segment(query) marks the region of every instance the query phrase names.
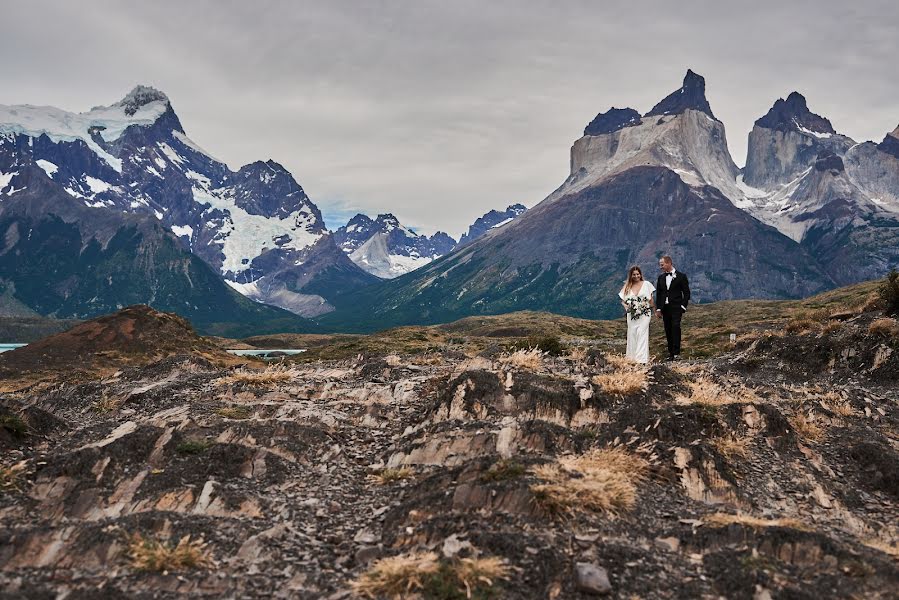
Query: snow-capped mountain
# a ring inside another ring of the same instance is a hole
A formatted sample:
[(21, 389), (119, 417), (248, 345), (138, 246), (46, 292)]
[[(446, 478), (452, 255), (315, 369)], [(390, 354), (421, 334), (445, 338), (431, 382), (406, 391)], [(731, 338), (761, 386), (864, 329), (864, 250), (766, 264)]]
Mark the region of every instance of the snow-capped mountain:
[(788, 184), (814, 164), (820, 154), (829, 152), (841, 156), (856, 143), (851, 139), (836, 132), (829, 120), (810, 111), (804, 96), (794, 91), (785, 99), (779, 98), (767, 113), (756, 121), (749, 135), (747, 162), (743, 172), (742, 181), (749, 186), (771, 191), (775, 186)]
[(613, 317), (620, 314), (617, 293), (629, 265), (639, 264), (651, 278), (659, 254), (673, 254), (679, 269), (689, 273), (695, 300), (703, 302), (750, 297), (784, 298), (808, 295), (835, 286), (832, 278), (804, 247), (739, 207), (747, 201), (737, 182), (740, 172), (728, 152), (723, 124), (716, 119), (705, 96), (705, 80), (688, 70), (682, 86), (642, 116), (633, 109), (612, 109), (595, 117), (571, 148), (571, 173), (559, 189), (515, 219), (400, 280), (370, 286), (342, 298), (334, 315), (325, 318), (330, 323), (394, 325), (445, 321), (470, 315), (498, 313), (521, 309), (544, 310), (585, 317)]
[(381, 278), (389, 279), (402, 275), (427, 264), (451, 251), (457, 242), (443, 232), (438, 232), (429, 237), (417, 234), (412, 230), (402, 225), (393, 214), (378, 214), (374, 220), (363, 214), (357, 214), (346, 224), (333, 233), (333, 237), (338, 246), (346, 253), (353, 262), (366, 271)]
[(310, 317), (331, 309), (315, 280), (324, 276), (337, 293), (374, 280), (336, 250), (319, 211), (288, 171), (274, 161), (256, 162), (234, 171), (193, 142), (186, 134), (166, 95), (152, 88), (139, 85), (120, 102), (77, 114), (50, 107), (0, 106), (0, 147), (21, 164), (29, 162), (38, 166), (70, 195), (89, 207), (110, 207), (124, 212), (152, 215), (182, 240), (183, 244), (248, 296)]
[(250, 301), (230, 289), (214, 269), (183, 247), (171, 232), (154, 217), (137, 213), (127, 213), (105, 206), (91, 207), (67, 192), (47, 175), (46, 170), (27, 160), (20, 162), (9, 147), (0, 146), (0, 231), (4, 232), (0, 253), (0, 294), (4, 305), (12, 305), (18, 313), (66, 318), (88, 318), (111, 312), (131, 304), (148, 304), (160, 310), (175, 312), (188, 318), (204, 332), (221, 335), (245, 335), (249, 332), (278, 331), (310, 331), (315, 325), (286, 311)]
[(742, 197), (736, 183), (739, 170), (728, 152), (724, 124), (715, 118), (705, 97), (705, 79), (688, 69), (681, 87), (661, 101), (640, 119), (635, 109), (611, 109), (605, 113), (601, 113), (585, 128), (584, 135), (574, 143), (571, 152), (571, 174), (564, 184), (546, 200), (552, 201), (570, 193), (585, 189), (613, 175), (638, 166), (662, 166), (675, 172), (688, 184), (694, 186), (711, 185), (731, 197)]
[(461, 236), (456, 248), (461, 248), (492, 229), (500, 228), (518, 217), (526, 211), (526, 207), (521, 204), (514, 204), (509, 206), (503, 211), (491, 210), (474, 221), (466, 233)]
[(889, 133), (881, 144), (867, 142), (860, 144), (836, 131), (828, 119), (809, 111), (805, 97), (794, 91), (785, 99), (778, 99), (766, 115), (757, 120), (749, 138), (747, 164), (738, 183), (744, 199), (734, 198), (737, 204), (801, 244), (822, 264), (826, 265), (828, 273), (838, 285), (879, 277), (899, 261), (899, 160), (889, 152), (893, 138)]

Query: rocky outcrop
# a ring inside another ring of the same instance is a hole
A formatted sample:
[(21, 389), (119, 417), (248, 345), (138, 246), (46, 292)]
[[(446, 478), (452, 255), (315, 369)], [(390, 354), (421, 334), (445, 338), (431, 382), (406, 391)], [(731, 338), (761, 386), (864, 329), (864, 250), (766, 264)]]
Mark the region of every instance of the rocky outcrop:
[[(493, 359), (440, 352), (232, 369), (190, 354), (134, 364), (94, 381), (60, 381), (0, 398), (0, 588), (15, 597), (159, 595), (179, 596), (349, 598), (354, 584), (386, 558), (430, 554), (443, 565), (488, 558), (506, 567), (484, 585), (494, 597), (527, 600), (537, 597), (579, 598), (598, 593), (652, 598), (662, 588), (673, 597), (834, 596), (888, 597), (899, 584), (896, 550), (899, 459), (890, 438), (896, 420), (898, 353), (887, 354), (890, 327), (872, 327), (879, 314), (855, 312), (784, 335), (780, 327), (743, 339), (723, 356), (678, 364), (633, 365), (603, 350), (612, 340), (591, 338), (591, 362), (581, 353), (557, 357), (502, 354)], [(123, 313), (108, 324), (113, 349), (127, 349), (141, 328), (189, 340), (180, 321), (143, 311), (132, 332)], [(423, 596), (466, 597), (466, 586), (443, 577)], [(412, 585), (429, 586), (428, 571), (415, 571)]]
[(612, 106), (607, 112), (598, 114), (586, 127), (584, 131), (584, 135), (600, 135), (613, 132), (623, 128), (642, 124), (639, 112), (631, 108), (618, 109)]
[(644, 117), (680, 114), (688, 110), (694, 110), (702, 112), (714, 119), (714, 115), (705, 95), (705, 79), (701, 76), (688, 69), (680, 89), (676, 90), (656, 104)]
[(851, 139), (837, 133), (827, 119), (811, 112), (808, 108), (805, 97), (793, 91), (786, 99), (778, 99), (766, 115), (758, 119), (750, 133), (746, 166), (743, 171), (743, 179), (748, 185), (767, 190), (774, 190), (777, 186), (787, 184), (813, 165), (820, 153), (830, 153), (841, 157), (856, 143)]

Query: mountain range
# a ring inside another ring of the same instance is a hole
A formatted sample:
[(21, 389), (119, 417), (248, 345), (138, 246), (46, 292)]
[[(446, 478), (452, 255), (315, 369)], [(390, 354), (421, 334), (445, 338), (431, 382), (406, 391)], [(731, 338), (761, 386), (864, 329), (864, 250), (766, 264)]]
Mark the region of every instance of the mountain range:
[(344, 298), (337, 311), (323, 319), (326, 326), (353, 330), (411, 323), (434, 323), (475, 314), (490, 314), (522, 309), (538, 309), (584, 317), (612, 318), (621, 314), (616, 295), (628, 265), (637, 264), (652, 271), (659, 255), (672, 254), (679, 268), (690, 275), (695, 300), (702, 302), (742, 298), (798, 298), (843, 284), (880, 277), (899, 262), (899, 185), (893, 131), (882, 143), (857, 143), (835, 132), (827, 120), (811, 112), (799, 93), (777, 101), (768, 113), (758, 120), (749, 138), (748, 166), (740, 170), (729, 153), (724, 124), (716, 118), (705, 95), (705, 78), (688, 70), (681, 86), (643, 114), (632, 108), (613, 108), (596, 116), (571, 148), (569, 177), (552, 194), (511, 223), (406, 276), (357, 290)]
[(679, 268), (690, 274), (697, 301), (752, 297), (789, 299), (881, 275), (899, 262), (899, 127), (879, 142), (858, 143), (836, 131), (828, 119), (812, 112), (797, 91), (777, 100), (750, 132), (746, 167), (738, 168), (728, 150), (724, 124), (713, 115), (702, 77), (689, 70), (681, 86), (643, 114), (633, 108), (612, 108), (591, 120), (570, 151), (570, 175), (555, 192), (529, 210), (519, 204), (485, 213), (457, 242), (444, 232), (421, 236), (388, 213), (371, 217), (359, 214), (334, 232), (327, 231), (318, 208), (286, 168), (271, 160), (254, 162), (234, 171), (188, 137), (166, 94), (140, 85), (117, 103), (78, 113), (28, 105), (0, 106), (0, 230), (5, 236), (0, 258), (0, 310), (83, 319), (138, 301), (185, 315), (202, 328), (229, 322), (264, 328), (267, 321), (299, 331), (322, 327), (334, 329), (370, 329), (405, 323), (431, 323), (471, 315), (539, 308), (584, 317), (613, 317), (619, 313), (615, 294), (630, 263), (650, 268), (660, 254), (673, 254)]

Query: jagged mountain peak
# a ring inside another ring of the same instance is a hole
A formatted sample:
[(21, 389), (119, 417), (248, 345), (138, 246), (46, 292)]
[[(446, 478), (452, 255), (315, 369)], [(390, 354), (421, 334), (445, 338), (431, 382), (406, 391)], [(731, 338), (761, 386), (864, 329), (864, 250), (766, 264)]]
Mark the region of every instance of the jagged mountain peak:
[(142, 107), (153, 102), (162, 101), (170, 106), (170, 101), (167, 95), (158, 89), (148, 86), (138, 84), (120, 101), (116, 105), (123, 107), (126, 114), (132, 116)]
[(714, 119), (714, 115), (705, 95), (705, 78), (688, 69), (684, 78), (682, 86), (663, 99), (650, 111), (643, 116), (647, 117), (657, 115), (668, 115), (679, 114), (687, 110), (697, 110), (705, 113)]
[(606, 112), (598, 114), (587, 126), (584, 131), (584, 135), (599, 135), (616, 131), (625, 127), (629, 127), (639, 125), (642, 123), (639, 112), (632, 108), (627, 107), (621, 109), (613, 107)]
[(899, 126), (891, 132), (887, 134), (882, 142), (876, 146), (878, 149), (894, 157), (899, 158)]
[(790, 93), (786, 99), (779, 98), (764, 116), (755, 121), (755, 125), (769, 129), (773, 129), (781, 131), (798, 131), (809, 134), (830, 135), (836, 134), (831, 122), (827, 119), (810, 111), (805, 96), (795, 91)]

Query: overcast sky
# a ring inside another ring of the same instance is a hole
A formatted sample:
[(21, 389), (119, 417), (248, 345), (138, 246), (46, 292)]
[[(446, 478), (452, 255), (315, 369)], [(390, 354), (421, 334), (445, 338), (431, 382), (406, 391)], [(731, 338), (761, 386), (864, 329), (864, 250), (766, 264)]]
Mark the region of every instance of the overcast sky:
[(441, 228), (456, 237), (482, 212), (520, 202), (532, 207), (563, 182), (568, 173), (570, 146), (597, 112), (627, 105), (644, 112), (680, 85), (687, 67), (706, 77), (708, 98), (716, 116), (725, 123), (730, 149), (738, 165), (744, 164), (748, 131), (775, 100), (796, 89), (807, 96), (810, 109), (830, 119), (837, 131), (859, 140), (880, 140), (899, 123), (899, 7), (897, 0), (708, 2), (427, 1), (357, 2), (79, 1), (0, 0), (0, 103), (50, 105), (77, 112), (119, 100), (138, 82), (166, 91), (190, 138), (235, 169), (256, 159), (274, 159), (288, 168), (335, 228), (356, 212), (392, 212), (406, 224), (428, 233)]

